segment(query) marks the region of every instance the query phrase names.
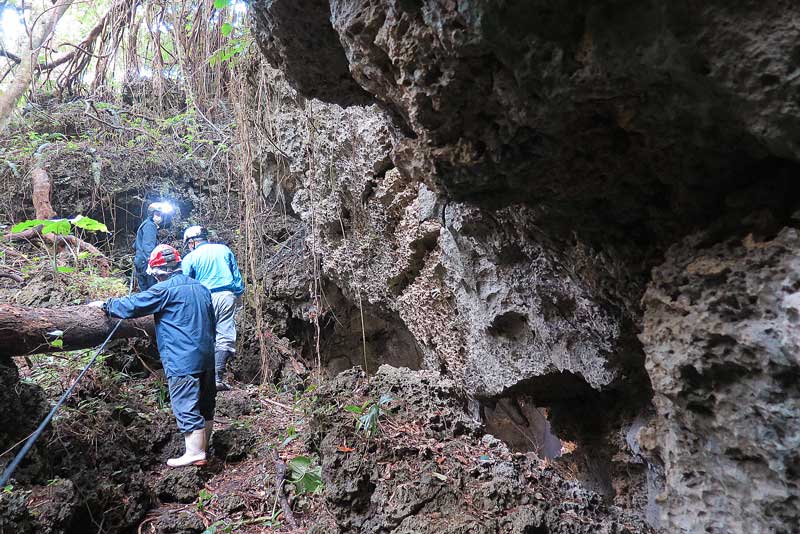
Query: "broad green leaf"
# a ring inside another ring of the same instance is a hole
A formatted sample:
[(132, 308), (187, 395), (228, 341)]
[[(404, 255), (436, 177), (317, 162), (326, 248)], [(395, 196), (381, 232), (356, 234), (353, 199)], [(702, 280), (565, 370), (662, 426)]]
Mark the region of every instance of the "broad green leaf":
[(232, 33), (233, 29), (233, 25), (229, 23), (225, 23), (221, 26), (220, 30), (223, 36), (228, 36)]
[(229, 5), (230, 0), (214, 0), (214, 8), (217, 9), (223, 9)]
[(69, 235), (71, 230), (71, 224), (69, 220), (63, 219), (59, 219), (61, 220), (46, 221), (42, 229), (42, 234), (50, 234), (50, 233), (58, 235)]
[(291, 460), (288, 464), (291, 471), (290, 481), (295, 487), (297, 494), (314, 493), (321, 489), (323, 485), (321, 477), (321, 466), (311, 467), (312, 462), (310, 458), (303, 456), (298, 456)]
[(66, 266), (58, 266), (56, 271), (63, 273), (71, 273), (75, 272), (76, 269), (74, 267)]
[(95, 231), (108, 232), (108, 229), (106, 225), (94, 219), (80, 215), (70, 221), (78, 228), (90, 231)]
[(345, 410), (349, 412), (357, 414), (361, 414), (363, 413), (363, 409), (359, 406), (353, 405), (349, 405), (344, 407), (344, 411)]
[(34, 220), (30, 220), (24, 221), (12, 226), (11, 231), (13, 233), (19, 233), (30, 228), (33, 228), (40, 225), (43, 225), (49, 221), (36, 219)]
[(51, 342), (50, 341), (50, 345), (55, 348), (63, 348), (63, 340), (61, 339), (57, 339)]

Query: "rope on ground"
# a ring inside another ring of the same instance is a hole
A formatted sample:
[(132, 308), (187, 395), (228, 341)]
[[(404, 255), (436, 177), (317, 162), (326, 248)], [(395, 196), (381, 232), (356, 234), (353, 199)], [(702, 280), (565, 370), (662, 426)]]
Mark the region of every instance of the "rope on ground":
[[(45, 418), (36, 429), (28, 438), (22, 448), (5, 470), (0, 478), (0, 488), (6, 486), (16, 469), (53, 418), (55, 414), (71, 394), (77, 385), (95, 362), (122, 323), (123, 319), (120, 319), (113, 328), (107, 337), (95, 352), (95, 354), (67, 390), (62, 395), (54, 406)], [(128, 295), (132, 292), (135, 273), (135, 269), (132, 271)]]

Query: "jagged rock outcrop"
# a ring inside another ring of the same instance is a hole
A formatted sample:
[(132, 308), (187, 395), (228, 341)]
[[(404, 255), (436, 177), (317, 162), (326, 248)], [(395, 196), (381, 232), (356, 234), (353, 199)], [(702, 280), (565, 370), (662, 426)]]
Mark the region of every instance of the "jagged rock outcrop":
[[(291, 200), (291, 211), (308, 225), (307, 245), (320, 261), (324, 280), (320, 280), (322, 352), (329, 369), (336, 372), (357, 364), (374, 371), (380, 363), (438, 370), (456, 379), (471, 396), (481, 399), (488, 415), (518, 435), (521, 427), (529, 448), (541, 450), (552, 437), (538, 431), (539, 418), (495, 409), (495, 399), (524, 395), (532, 405), (549, 406), (560, 436), (579, 443), (569, 462), (590, 488), (626, 502), (644, 487), (645, 465), (618, 434), (643, 410), (650, 395), (634, 323), (638, 307), (627, 295), (640, 293), (639, 282), (621, 260), (626, 246), (596, 249), (576, 236), (549, 235), (537, 228), (539, 213), (533, 208), (518, 206), (490, 212), (467, 203), (448, 200), (437, 186), (406, 175), (392, 164), (402, 133), (394, 127), (391, 116), (375, 105), (342, 107), (315, 100), (305, 103), (288, 87), (281, 72), (263, 65), (275, 106), (264, 110), (262, 119), (275, 134), (272, 142), (261, 145), (261, 162), (282, 161), (283, 166), (266, 176), (270, 191), (280, 191)], [(303, 276), (280, 276), (272, 298), (286, 305), (275, 317), (279, 327), (310, 321), (317, 311), (306, 291), (314, 282)], [(591, 418), (584, 417), (575, 409), (586, 403), (594, 407)]]
[[(500, 441), (481, 432), (479, 424), (465, 411), (462, 389), (458, 383), (433, 371), (411, 371), (383, 365), (368, 381), (359, 369), (341, 374), (318, 390), (318, 400), (312, 409), (312, 441), (320, 452), (326, 484), (325, 497), (336, 523), (335, 527), (325, 524), (316, 525), (311, 532), (423, 534), (442, 533), (455, 534), (464, 532), (518, 534), (534, 532), (565, 533), (646, 533), (651, 531), (636, 514), (603, 504), (599, 496), (562, 477), (564, 472), (532, 455), (514, 454)], [(367, 437), (363, 430), (354, 430), (352, 413), (338, 407), (361, 405), (366, 401), (381, 402), (374, 435)]]
[(645, 444), (664, 459), (666, 479), (664, 516), (670, 531), (693, 532), (709, 529), (721, 532), (789, 532), (800, 523), (800, 431), (800, 336), (800, 235), (796, 229), (786, 229), (773, 239), (757, 242), (752, 235), (715, 244), (704, 242), (705, 235), (692, 236), (669, 250), (665, 263), (657, 268), (644, 298), (645, 307), (643, 340), (647, 357), (647, 367), (655, 392), (654, 402), (659, 414), (654, 428), (646, 430)]
[[(313, 0), (297, 4), (283, 0), (257, 0), (253, 5), (257, 41), (273, 67), (274, 92), (292, 94), (270, 118), (299, 183), (292, 208), (311, 227), (309, 241), (327, 277), (354, 307), (384, 315), (383, 326), (367, 332), (365, 347), (391, 330), (414, 340), (421, 365), (452, 377), (479, 401), (487, 418), (511, 409), (494, 428), (536, 429), (528, 408), (545, 406), (555, 434), (578, 444), (568, 459), (580, 480), (621, 504), (646, 510), (651, 523), (672, 532), (736, 527), (737, 516), (753, 531), (787, 528), (797, 473), (785, 449), (798, 427), (790, 394), (769, 399), (746, 395), (738, 411), (783, 412), (785, 419), (764, 417), (758, 428), (784, 431), (756, 456), (746, 452), (747, 437), (723, 436), (721, 425), (736, 418), (727, 404), (719, 415), (693, 415), (698, 406), (711, 410), (731, 380), (740, 381), (739, 365), (750, 373), (765, 359), (737, 363), (731, 378), (726, 361), (750, 343), (732, 334), (730, 354), (721, 354), (723, 381), (672, 372), (682, 357), (698, 367), (699, 349), (688, 344), (710, 336), (705, 325), (671, 315), (652, 299), (658, 290), (688, 307), (696, 321), (706, 316), (703, 303), (684, 304), (675, 267), (695, 260), (716, 243), (730, 254), (732, 239), (747, 230), (768, 241), (784, 227), (796, 225), (800, 148), (796, 140), (798, 74), (795, 32), (800, 7), (792, 2), (709, 1), (701, 4), (652, 0), (637, 3), (562, 1)], [(719, 491), (720, 468), (732, 464), (737, 472), (759, 472), (774, 497), (757, 496), (741, 482)], [(727, 455), (723, 444), (701, 450), (691, 438), (705, 435), (739, 439), (744, 450)], [(741, 273), (777, 268), (788, 260), (772, 254), (760, 267), (742, 261)], [(678, 245), (661, 263), (668, 248), (699, 229), (705, 229), (703, 246)], [(729, 299), (747, 299), (753, 287), (729, 283)], [(314, 28), (314, 38), (297, 38), (302, 23)], [(690, 487), (710, 490), (706, 503)], [(700, 386), (703, 398), (683, 398)], [(293, 11), (300, 4), (306, 9), (301, 21)], [(651, 378), (657, 394), (653, 411)], [(650, 283), (643, 313), (641, 298)], [(365, 90), (377, 104), (362, 99)], [(761, 467), (748, 468), (753, 457)]]
[[(573, 226), (579, 221), (591, 225), (583, 231), (613, 232), (642, 243), (714, 217), (726, 192), (758, 178), (744, 170), (752, 161), (769, 156), (797, 160), (800, 154), (793, 132), (799, 105), (789, 96), (800, 84), (796, 71), (797, 49), (792, 25), (800, 18), (800, 7), (789, 1), (766, 5), (721, 0), (694, 5), (653, 0), (627, 5), (613, 3), (473, 0), (464, 2), (385, 0), (310, 2), (302, 20), (313, 20), (330, 35), (322, 21), (327, 14), (339, 40), (303, 40), (308, 50), (298, 55), (296, 31), (291, 39), (275, 29), (289, 24), (284, 0), (264, 0), (255, 3), (261, 46), (269, 58), (278, 56), (292, 83), (302, 91), (306, 86), (291, 75), (298, 70), (325, 69), (330, 46), (340, 45), (354, 80), (392, 110), (409, 137), (402, 142), (404, 156), (394, 162), (416, 179), (437, 180), (450, 196), (492, 205), (518, 200), (548, 204), (548, 217)], [(338, 84), (338, 102), (348, 96), (350, 85)], [(343, 76), (340, 62), (335, 63), (337, 76)]]

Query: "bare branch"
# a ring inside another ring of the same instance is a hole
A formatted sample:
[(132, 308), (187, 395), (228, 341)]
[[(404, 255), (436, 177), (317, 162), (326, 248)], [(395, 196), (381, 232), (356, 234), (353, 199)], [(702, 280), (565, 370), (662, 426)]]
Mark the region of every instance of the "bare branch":
[(20, 57), (4, 49), (0, 49), (0, 57), (5, 57), (17, 64), (19, 64), (22, 60)]

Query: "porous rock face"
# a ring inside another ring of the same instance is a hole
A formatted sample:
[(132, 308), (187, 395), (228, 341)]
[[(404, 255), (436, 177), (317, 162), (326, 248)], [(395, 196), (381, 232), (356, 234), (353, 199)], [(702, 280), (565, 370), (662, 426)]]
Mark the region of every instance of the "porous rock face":
[[(414, 371), (383, 366), (368, 380), (357, 368), (344, 372), (318, 390), (318, 400), (312, 411), (312, 442), (320, 453), (326, 485), (325, 498), (341, 532), (412, 534), (444, 533), (519, 534), (535, 532), (564, 533), (647, 533), (651, 530), (633, 513), (603, 504), (600, 496), (563, 477), (552, 465), (541, 463), (536, 455), (513, 454), (502, 442), (480, 431), (480, 426), (464, 409), (459, 384), (435, 371)], [(352, 413), (331, 406), (361, 405), (366, 400), (382, 399), (379, 426), (370, 438), (354, 429)], [(317, 524), (310, 532), (320, 534), (334, 531), (327, 524)]]
[[(721, 353), (723, 381), (662, 370), (700, 350), (685, 340), (706, 340), (708, 324), (683, 318), (680, 329), (671, 324), (654, 292), (665, 291), (673, 300), (695, 302), (695, 288), (682, 286), (671, 270), (677, 261), (690, 263), (716, 242), (726, 250), (748, 230), (768, 240), (793, 222), (798, 196), (797, 92), (800, 87), (796, 33), (800, 5), (787, 1), (638, 2), (434, 0), (257, 0), (253, 5), (256, 39), (272, 66), (273, 92), (289, 95), (270, 117), (280, 150), (265, 148), (264, 160), (288, 158), (296, 184), (291, 207), (310, 229), (308, 241), (336, 295), (366, 320), (367, 367), (373, 372), (386, 347), (395, 347), (391, 362), (437, 370), (456, 381), (490, 418), (515, 405), (523, 407), (492, 427), (506, 425), (525, 435), (537, 425), (525, 415), (527, 403), (547, 407), (554, 432), (579, 446), (569, 458), (578, 478), (619, 505), (646, 508), (650, 523), (671, 531), (737, 529), (737, 517), (754, 532), (792, 524), (788, 513), (798, 471), (785, 449), (793, 437), (778, 437), (755, 457), (745, 451), (757, 446), (756, 434), (729, 436), (737, 445), (714, 443), (701, 451), (693, 437), (719, 435), (724, 417), (693, 415), (699, 405), (710, 411), (731, 378), (724, 361), (748, 344), (735, 335), (729, 353)], [(795, 437), (797, 407), (789, 395), (743, 397), (749, 410), (786, 414), (782, 421), (765, 416), (761, 427)], [(720, 490), (721, 465), (736, 464), (739, 473), (749, 472), (753, 457), (762, 465), (763, 490), (757, 496), (742, 478)], [(742, 272), (764, 278), (785, 260), (771, 254), (759, 265), (742, 262)], [(750, 372), (763, 367), (772, 356), (755, 351), (750, 361), (739, 364)], [(745, 302), (752, 287), (730, 283), (726, 291)], [(359, 365), (363, 340), (351, 342), (350, 364)], [(679, 392), (705, 388), (705, 397), (689, 403)], [(681, 241), (697, 229), (706, 229), (702, 244)], [(671, 343), (683, 343), (681, 351), (664, 352)], [(736, 318), (721, 316), (735, 333)]]
[(771, 240), (759, 243), (750, 236), (709, 246), (699, 234), (669, 249), (665, 263), (656, 269), (644, 299), (646, 307), (643, 338), (647, 354), (647, 369), (652, 379), (659, 416), (655, 431), (646, 442), (647, 446), (663, 451), (668, 490), (664, 508), (669, 524), (691, 533), (709, 528), (715, 532), (787, 532), (800, 523), (800, 349), (800, 236), (796, 229), (787, 229)]

